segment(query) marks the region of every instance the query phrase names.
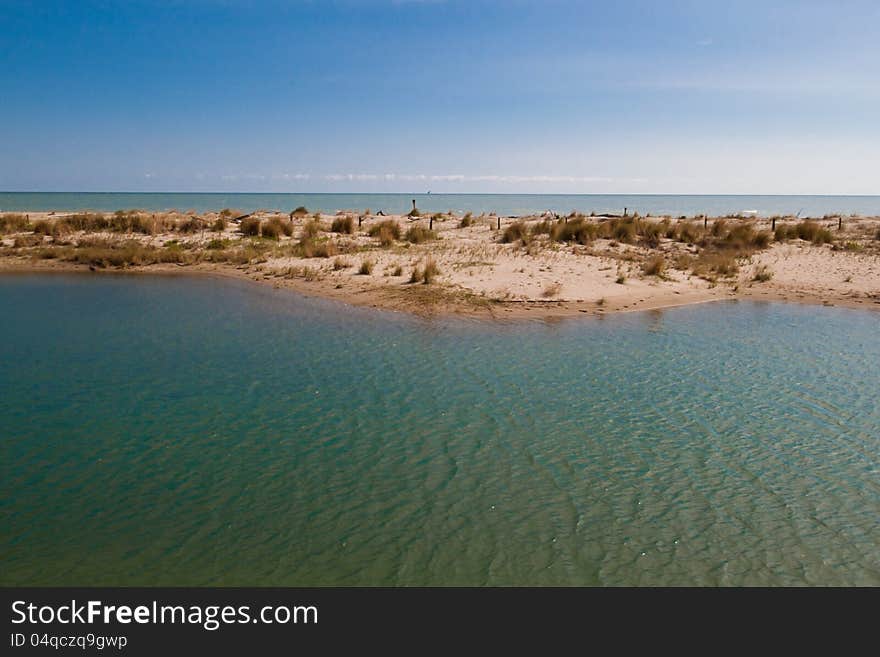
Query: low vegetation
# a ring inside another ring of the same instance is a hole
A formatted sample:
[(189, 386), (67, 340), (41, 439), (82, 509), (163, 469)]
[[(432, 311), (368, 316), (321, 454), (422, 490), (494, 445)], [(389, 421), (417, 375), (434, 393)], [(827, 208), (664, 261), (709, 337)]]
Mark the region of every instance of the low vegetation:
[(407, 231), (405, 235), (405, 241), (415, 244), (419, 244), (427, 241), (436, 239), (437, 235), (435, 231), (431, 230), (422, 226), (411, 226)]
[(655, 255), (646, 260), (642, 267), (643, 275), (650, 276), (663, 277), (666, 271), (666, 259), (661, 255)]
[[(736, 290), (745, 283), (764, 283), (774, 278), (771, 269), (761, 261), (773, 262), (830, 244), (837, 258), (853, 254), (864, 260), (880, 254), (880, 228), (875, 218), (849, 218), (839, 230), (836, 218), (798, 220), (794, 217), (779, 217), (774, 221), (732, 217), (705, 219), (626, 216), (588, 216), (574, 212), (565, 217), (549, 214), (500, 221), (497, 216), (466, 214), (456, 221), (459, 228), (478, 226), (494, 229), (460, 233), (453, 230), (432, 230), (427, 219), (403, 221), (400, 216), (355, 215), (349, 210), (332, 216), (311, 214), (303, 207), (289, 214), (258, 211), (247, 216), (229, 208), (218, 213), (122, 211), (112, 213), (82, 212), (55, 215), (0, 213), (0, 252), (5, 256), (76, 263), (97, 269), (139, 267), (160, 264), (226, 263), (265, 278), (325, 279), (333, 272), (331, 279), (342, 287), (345, 277), (357, 274), (370, 276), (379, 262), (386, 281), (414, 296), (435, 296), (455, 290), (470, 294), (470, 279), (484, 300), (558, 298), (569, 275), (577, 275), (576, 259), (591, 259), (607, 284), (626, 285), (629, 278), (654, 278), (658, 284), (669, 279), (684, 283), (695, 277)], [(500, 285), (490, 279), (501, 257), (513, 260), (513, 283)], [(437, 282), (441, 271), (433, 257), (441, 257), (450, 269), (447, 285), (422, 286)], [(761, 251), (786, 242), (798, 247), (781, 249), (771, 258), (756, 260)], [(452, 213), (433, 216), (435, 222), (454, 218)], [(407, 278), (418, 287), (400, 286)], [(618, 294), (628, 295), (628, 288), (618, 288)]]
[(412, 271), (409, 282), (413, 284), (418, 283), (429, 284), (433, 282), (440, 273), (440, 269), (436, 263), (432, 258), (428, 257), (425, 262), (424, 266), (416, 265)]
[(4, 214), (0, 214), (0, 234), (21, 232), (26, 231), (29, 223), (26, 215), (15, 213), (8, 213)]
[(354, 221), (352, 217), (348, 215), (343, 216), (339, 216), (334, 219), (331, 225), (331, 232), (342, 234), (354, 234)]
[(401, 231), (399, 223), (393, 220), (385, 220), (370, 227), (368, 234), (371, 237), (377, 237), (381, 246), (389, 246), (401, 238)]
[(785, 224), (777, 226), (774, 235), (775, 240), (781, 242), (794, 239), (798, 239), (810, 242), (814, 244), (827, 244), (833, 242), (833, 234), (827, 229), (822, 227), (817, 223), (809, 220), (792, 224)]

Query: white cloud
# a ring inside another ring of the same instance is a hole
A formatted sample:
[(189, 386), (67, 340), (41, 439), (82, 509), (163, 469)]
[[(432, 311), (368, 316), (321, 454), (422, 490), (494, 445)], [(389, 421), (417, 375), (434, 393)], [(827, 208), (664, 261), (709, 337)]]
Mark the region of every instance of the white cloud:
[(368, 173), (353, 174), (334, 173), (323, 176), (325, 180), (333, 182), (352, 181), (370, 181), (383, 180), (387, 182), (436, 182), (459, 183), (487, 182), (500, 183), (602, 183), (625, 182), (643, 182), (642, 178), (619, 178), (600, 176), (544, 175), (514, 175), (492, 174), (467, 175), (463, 174), (425, 174), (403, 173), (386, 173), (381, 175)]

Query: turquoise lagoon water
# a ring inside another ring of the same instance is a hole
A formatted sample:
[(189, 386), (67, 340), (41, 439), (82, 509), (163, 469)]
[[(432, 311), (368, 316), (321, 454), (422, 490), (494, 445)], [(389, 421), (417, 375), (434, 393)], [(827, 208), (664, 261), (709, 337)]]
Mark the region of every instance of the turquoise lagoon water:
[(18, 275), (0, 277), (0, 482), (0, 583), (7, 585), (367, 585), (880, 584), (880, 313), (781, 304), (721, 303), (592, 319), (509, 323), (417, 318), (315, 300), (253, 284), (205, 278), (110, 275)]
[(880, 215), (880, 196), (692, 195), (506, 194), (328, 194), (306, 193), (130, 193), (0, 192), (0, 211), (96, 210), (101, 211), (135, 208), (153, 211), (173, 209), (203, 212), (229, 207), (245, 211), (272, 209), (288, 212), (301, 205), (313, 211), (332, 212), (342, 209), (382, 211), (389, 213), (409, 212), (413, 198), (421, 210), (428, 212), (496, 212), (507, 217), (551, 211), (562, 213), (572, 212), (621, 213), (626, 207), (631, 212), (678, 216), (706, 214), (713, 216), (755, 211), (762, 216), (785, 214), (818, 217), (834, 213)]

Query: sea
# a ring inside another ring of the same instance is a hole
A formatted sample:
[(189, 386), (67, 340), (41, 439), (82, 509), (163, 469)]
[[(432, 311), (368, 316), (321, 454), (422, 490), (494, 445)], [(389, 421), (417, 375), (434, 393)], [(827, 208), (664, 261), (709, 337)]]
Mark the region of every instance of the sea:
[(109, 192), (0, 192), (0, 212), (85, 210), (112, 211), (123, 209), (139, 209), (151, 211), (177, 210), (203, 212), (227, 208), (248, 212), (262, 209), (288, 212), (301, 206), (313, 211), (331, 213), (341, 210), (384, 212), (388, 214), (409, 212), (413, 202), (423, 212), (494, 213), (504, 216), (520, 216), (551, 211), (555, 213), (589, 212), (619, 214), (624, 212), (678, 217), (703, 215), (714, 216), (745, 214), (757, 216), (792, 215), (803, 217), (819, 217), (834, 214), (873, 216), (880, 215), (880, 196), (696, 195), (671, 195), (525, 194), (328, 194), (306, 193), (131, 193)]
[(293, 585), (389, 586), (452, 585), (880, 585), (880, 339), (880, 316), (876, 312), (807, 305), (734, 301), (609, 316), (547, 321), (498, 321), (417, 317), (312, 298), (251, 282), (191, 276), (68, 273), (0, 275), (0, 585)]

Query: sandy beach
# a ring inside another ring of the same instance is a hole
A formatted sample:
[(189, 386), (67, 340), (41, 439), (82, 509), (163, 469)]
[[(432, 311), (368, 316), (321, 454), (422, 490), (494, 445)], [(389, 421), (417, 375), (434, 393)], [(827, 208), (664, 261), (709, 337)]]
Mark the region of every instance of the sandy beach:
[(560, 317), (633, 311), (728, 299), (765, 299), (880, 309), (880, 217), (767, 218), (546, 215), (510, 217), (443, 214), (382, 216), (366, 211), (341, 211), (332, 215), (311, 213), (306, 208), (290, 213), (267, 211), (245, 214), (233, 210), (205, 213), (119, 211), (115, 213), (28, 212), (0, 215), (0, 272), (61, 270), (195, 273), (238, 277), (348, 303), (423, 314), (460, 314), (490, 317)]

